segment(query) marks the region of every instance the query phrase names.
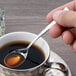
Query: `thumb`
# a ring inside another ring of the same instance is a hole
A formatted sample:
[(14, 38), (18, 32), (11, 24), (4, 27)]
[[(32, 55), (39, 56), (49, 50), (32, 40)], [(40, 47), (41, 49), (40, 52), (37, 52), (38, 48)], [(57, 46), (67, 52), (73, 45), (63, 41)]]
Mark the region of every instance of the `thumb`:
[(76, 27), (76, 12), (72, 11), (63, 11), (62, 10), (55, 12), (53, 15), (53, 19), (59, 24), (65, 27)]

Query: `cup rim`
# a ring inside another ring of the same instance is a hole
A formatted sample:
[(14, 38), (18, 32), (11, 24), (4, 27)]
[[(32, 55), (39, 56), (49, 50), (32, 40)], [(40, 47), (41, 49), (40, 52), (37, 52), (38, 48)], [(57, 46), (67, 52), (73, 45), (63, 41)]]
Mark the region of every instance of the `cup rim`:
[[(40, 37), (44, 42), (45, 40), (45, 42), (47, 45), (49, 50), (49, 54), (47, 58), (45, 58), (45, 60), (40, 64), (32, 68), (26, 69), (18, 69), (20, 70), (16, 69), (9, 68), (5, 66), (4, 67), (1, 63), (0, 66), (2, 67), (9, 70), (16, 71), (29, 71), (34, 70), (38, 68), (44, 64), (44, 62), (45, 64), (48, 59), (50, 55), (50, 48), (47, 42), (44, 38)], [(5, 34), (2, 36), (0, 38), (1, 39), (12, 34), (17, 33), (24, 33), (31, 34), (36, 36), (38, 35), (33, 33), (21, 31), (16, 31), (18, 32), (12, 32)]]

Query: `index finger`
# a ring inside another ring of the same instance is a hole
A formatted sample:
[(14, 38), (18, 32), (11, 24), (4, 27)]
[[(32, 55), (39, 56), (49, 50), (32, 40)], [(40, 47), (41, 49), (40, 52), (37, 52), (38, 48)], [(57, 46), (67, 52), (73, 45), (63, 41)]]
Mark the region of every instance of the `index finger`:
[(53, 20), (53, 16), (52, 18), (54, 12), (56, 12), (56, 11), (64, 9), (66, 7), (67, 7), (71, 10), (75, 11), (76, 9), (76, 0), (72, 1), (68, 3), (57, 8), (48, 13), (48, 14), (46, 18), (47, 22), (49, 23)]

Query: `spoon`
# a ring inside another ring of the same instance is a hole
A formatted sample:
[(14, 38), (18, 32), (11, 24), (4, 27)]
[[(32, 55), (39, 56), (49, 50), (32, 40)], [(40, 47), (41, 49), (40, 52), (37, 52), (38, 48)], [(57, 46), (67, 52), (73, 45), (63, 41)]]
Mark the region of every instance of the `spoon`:
[[(7, 67), (14, 68), (20, 66), (22, 64), (23, 64), (27, 57), (28, 53), (29, 50), (32, 45), (44, 34), (53, 26), (57, 23), (54, 21), (51, 22), (51, 23), (42, 30), (32, 42), (25, 48), (13, 50), (14, 51), (6, 55), (4, 59), (4, 63)], [(68, 11), (69, 10), (66, 6), (64, 9), (64, 11)]]

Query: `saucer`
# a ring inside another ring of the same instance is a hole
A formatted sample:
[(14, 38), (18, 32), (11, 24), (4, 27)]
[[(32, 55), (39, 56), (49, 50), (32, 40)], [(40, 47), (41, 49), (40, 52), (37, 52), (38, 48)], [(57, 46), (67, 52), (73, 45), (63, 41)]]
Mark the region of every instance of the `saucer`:
[[(50, 57), (49, 61), (52, 62), (59, 62), (65, 65), (68, 70), (68, 76), (72, 76), (70, 69), (66, 63), (59, 55), (52, 51), (50, 53)], [(50, 72), (49, 72), (44, 76), (53, 76), (50, 74), (51, 70), (50, 68)], [(66, 75), (61, 75), (64, 76)], [(59, 74), (58, 76), (60, 76)]]

